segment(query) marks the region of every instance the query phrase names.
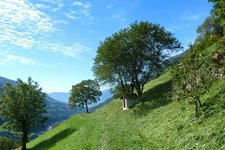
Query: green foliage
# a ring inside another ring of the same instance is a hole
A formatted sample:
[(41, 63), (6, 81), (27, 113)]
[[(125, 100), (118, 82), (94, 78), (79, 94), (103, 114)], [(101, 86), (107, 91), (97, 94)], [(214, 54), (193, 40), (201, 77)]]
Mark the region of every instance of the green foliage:
[(115, 87), (110, 89), (113, 95), (113, 98), (116, 98), (114, 99), (119, 98), (121, 97), (121, 91), (123, 91), (122, 87), (118, 85), (119, 86), (115, 86)]
[(100, 97), (101, 95), (100, 87), (97, 81), (93, 80), (83, 80), (83, 81), (77, 84), (72, 86), (71, 93), (71, 95), (69, 99), (69, 105), (73, 110), (77, 105), (79, 108), (83, 108), (85, 104), (86, 106), (86, 112), (88, 112), (88, 104), (96, 103), (99, 99), (99, 95)]
[(0, 137), (0, 150), (11, 150), (17, 147), (18, 146), (16, 142), (11, 140), (11, 139), (4, 137)]
[(221, 38), (220, 39), (217, 44), (217, 50), (220, 51), (225, 51), (225, 36)]
[(208, 0), (208, 1), (213, 3), (214, 5), (213, 4), (212, 14), (217, 17), (219, 17), (217, 18), (221, 21), (221, 25), (223, 26), (223, 34), (225, 37), (225, 1), (223, 0)]
[(112, 84), (117, 86), (123, 90), (122, 92), (132, 93), (135, 89), (140, 98), (143, 92), (144, 86), (147, 82), (158, 74), (158, 72), (162, 71), (163, 64), (169, 53), (179, 49), (181, 46), (177, 39), (173, 37), (172, 33), (169, 32), (159, 25), (141, 21), (140, 23), (136, 22), (130, 25), (130, 27), (122, 29), (118, 32), (107, 38), (102, 42), (98, 48), (93, 68), (94, 73), (98, 80), (104, 83)]
[(216, 49), (213, 53), (211, 57), (211, 60), (217, 71), (219, 73), (223, 75), (225, 75), (225, 37), (221, 38), (220, 39), (216, 44)]
[(207, 92), (207, 91), (211, 85), (214, 78), (213, 72), (212, 70), (212, 66), (209, 58), (203, 56), (203, 54), (198, 52), (195, 48), (191, 46), (187, 55), (186, 55), (181, 63), (174, 66), (173, 75), (173, 79), (174, 87), (173, 92), (174, 90), (174, 99), (176, 99), (180, 101), (187, 100), (191, 103), (195, 103), (195, 107), (196, 117), (200, 117), (200, 106), (202, 105), (200, 99), (201, 95), (202, 95)]
[(211, 16), (207, 17), (202, 25), (198, 27), (197, 32), (197, 37), (195, 41), (195, 45), (198, 46), (199, 49), (205, 49), (207, 48), (220, 39), (223, 35), (223, 30), (219, 19), (214, 17), (215, 16)]
[(28, 137), (31, 131), (31, 129), (38, 125), (41, 125), (48, 119), (42, 115), (46, 112), (46, 109), (45, 94), (43, 93), (41, 88), (39, 88), (39, 85), (30, 78), (28, 78), (28, 82), (26, 83), (19, 79), (17, 81), (15, 86), (11, 85), (10, 83), (6, 83), (3, 94), (0, 95), (0, 114), (1, 118), (5, 121), (8, 128), (13, 130), (16, 132), (22, 132), (22, 143), (23, 149), (26, 149), (26, 142), (28, 141)]
[[(225, 36), (219, 40), (217, 47), (218, 51), (220, 51), (221, 55), (223, 53), (224, 54), (225, 53)], [(223, 66), (223, 70), (225, 75), (225, 55), (222, 56), (222, 57), (220, 60), (220, 62)]]

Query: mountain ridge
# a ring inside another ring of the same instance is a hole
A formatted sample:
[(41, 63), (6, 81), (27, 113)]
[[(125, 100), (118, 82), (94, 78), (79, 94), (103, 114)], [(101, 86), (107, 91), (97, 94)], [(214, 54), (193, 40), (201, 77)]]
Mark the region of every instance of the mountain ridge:
[[(65, 102), (68, 103), (70, 95), (70, 93), (66, 92), (52, 92), (47, 94), (49, 95), (49, 96), (59, 101)], [(110, 91), (109, 89), (106, 89), (102, 91), (102, 95), (100, 97), (100, 101), (99, 101), (95, 104), (90, 105), (90, 107), (92, 107), (104, 102), (106, 100), (112, 97), (113, 95)]]

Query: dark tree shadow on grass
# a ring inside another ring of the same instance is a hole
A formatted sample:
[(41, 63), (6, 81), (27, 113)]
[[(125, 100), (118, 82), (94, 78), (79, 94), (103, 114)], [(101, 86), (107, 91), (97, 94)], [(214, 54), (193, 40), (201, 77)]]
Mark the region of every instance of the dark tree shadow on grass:
[(142, 98), (142, 102), (135, 107), (134, 110), (134, 115), (138, 116), (139, 117), (143, 116), (147, 114), (154, 109), (155, 109), (162, 106), (166, 105), (172, 101), (171, 99), (172, 97), (172, 82), (171, 80), (164, 83), (158, 85), (152, 88), (145, 92), (144, 93)]
[(65, 138), (71, 134), (76, 130), (74, 129), (68, 128), (70, 129), (65, 129), (62, 131), (56, 134), (50, 138), (43, 141), (34, 146), (35, 147), (30, 148), (30, 150), (37, 150), (48, 149), (54, 146), (58, 142)]

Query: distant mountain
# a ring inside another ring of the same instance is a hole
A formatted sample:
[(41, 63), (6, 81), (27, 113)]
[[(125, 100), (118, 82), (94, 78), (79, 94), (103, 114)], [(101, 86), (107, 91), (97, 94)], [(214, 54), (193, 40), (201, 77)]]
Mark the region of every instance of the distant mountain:
[(49, 96), (59, 101), (66, 102), (67, 104), (70, 96), (70, 93), (62, 92), (51, 92), (53, 93), (48, 93)]
[[(58, 101), (54, 99), (49, 96), (46, 97), (47, 103), (47, 109), (48, 113), (45, 115), (49, 118), (47, 122), (46, 123), (44, 128), (38, 127), (33, 130), (36, 132), (43, 132), (49, 128), (50, 127), (69, 118), (71, 115), (75, 114), (75, 112), (70, 110), (67, 103), (59, 101)], [(14, 85), (16, 84), (16, 81), (11, 80), (3, 77), (0, 77), (0, 93), (3, 89), (3, 86), (8, 82)], [(0, 125), (4, 123), (3, 122), (0, 118)], [(77, 114), (77, 111), (76, 112)]]
[(185, 51), (180, 54), (174, 56), (168, 59), (169, 65), (172, 65), (180, 62), (188, 51), (187, 49), (186, 51)]
[(7, 83), (7, 82), (12, 84), (13, 85), (17, 84), (16, 83), (16, 81), (11, 80), (0, 76), (0, 92), (4, 91), (3, 90), (3, 85), (4, 87), (5, 83)]
[[(60, 101), (68, 103), (70, 95), (70, 93), (62, 92), (52, 92), (54, 93), (49, 93), (48, 95), (53, 98)], [(107, 90), (102, 91), (102, 95), (100, 97), (100, 101), (98, 103), (90, 105), (90, 107), (92, 107), (104, 102), (105, 101), (113, 96), (114, 95), (110, 92), (111, 91), (107, 89)]]
[(12, 84), (15, 85), (16, 83), (16, 81), (5, 78), (0, 76), (0, 85), (5, 85), (6, 82), (7, 84), (7, 82)]
[(105, 90), (104, 91), (103, 89), (102, 94), (100, 98), (100, 103), (106, 100), (107, 99), (111, 98), (113, 96), (112, 92), (108, 89)]
[[(47, 103), (47, 112), (46, 116), (48, 117), (48, 121), (45, 123), (45, 127), (44, 130), (45, 130), (52, 127), (53, 126), (67, 119), (73, 115), (75, 114), (75, 111), (72, 111), (69, 107), (67, 103), (56, 100), (48, 96), (46, 97)], [(36, 129), (35, 129), (36, 131), (41, 131), (42, 133), (43, 129), (39, 128), (38, 130)], [(76, 111), (76, 112), (77, 114), (78, 112)]]
[(113, 97), (112, 97), (108, 99), (107, 99), (103, 102), (102, 103), (98, 103), (97, 105), (91, 107), (90, 110), (92, 112), (93, 112), (98, 109), (102, 107), (107, 104), (113, 100)]
[[(3, 92), (3, 88), (4, 86), (7, 82), (13, 84), (14, 85), (17, 83), (14, 81), (0, 76), (0, 92)], [(4, 122), (0, 117), (0, 127)]]
[(107, 100), (113, 97), (113, 95), (109, 89), (107, 89), (102, 91), (102, 95), (100, 97), (100, 101), (98, 101), (98, 103), (90, 105), (90, 107), (96, 106), (102, 104), (102, 103), (107, 104), (103, 102), (107, 102)]

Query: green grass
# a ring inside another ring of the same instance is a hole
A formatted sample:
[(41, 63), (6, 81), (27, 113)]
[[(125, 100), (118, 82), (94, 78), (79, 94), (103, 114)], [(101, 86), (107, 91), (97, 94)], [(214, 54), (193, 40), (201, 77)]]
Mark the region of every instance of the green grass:
[[(116, 99), (93, 113), (85, 114), (78, 114), (72, 117), (36, 139), (30, 142), (27, 147), (32, 150), (42, 150), (47, 149), (62, 150), (87, 150), (96, 150), (100, 149), (107, 150), (120, 150), (159, 149), (202, 149), (208, 150), (225, 149), (225, 114), (224, 103), (225, 95), (220, 91), (224, 92), (225, 79), (221, 79), (214, 83), (211, 89), (207, 94), (202, 96), (202, 99), (206, 105), (211, 105), (210, 111), (205, 111), (206, 116), (204, 116), (198, 120), (194, 119), (194, 107), (190, 105), (187, 106), (185, 111), (181, 109), (181, 104), (177, 102), (172, 102), (171, 97), (171, 90), (172, 86), (171, 79), (171, 75), (170, 71), (168, 71), (156, 79), (148, 83), (145, 88), (144, 98), (144, 102), (137, 105), (127, 111), (122, 111), (122, 104), (120, 99)], [(210, 103), (213, 99), (215, 103)], [(216, 112), (217, 108), (221, 108)], [(211, 101), (206, 101), (211, 98)]]
[[(200, 150), (216, 150), (225, 149), (225, 79), (220, 79), (215, 82), (207, 93), (201, 96), (201, 100), (203, 104), (202, 109), (202, 117), (198, 119), (195, 118), (194, 106), (189, 104), (186, 102), (181, 103), (172, 101), (172, 91), (171, 71), (167, 70), (165, 73), (148, 83), (145, 87), (143, 97), (143, 101), (127, 111), (122, 111), (122, 103), (120, 99), (115, 99), (95, 112), (86, 114), (78, 114), (65, 121), (46, 133), (40, 136), (36, 139), (28, 143), (27, 147), (32, 150), (43, 150), (47, 149), (58, 150), (132, 150), (166, 149), (191, 150), (195, 149)], [(203, 52), (207, 55), (211, 54), (215, 48), (214, 44)]]

